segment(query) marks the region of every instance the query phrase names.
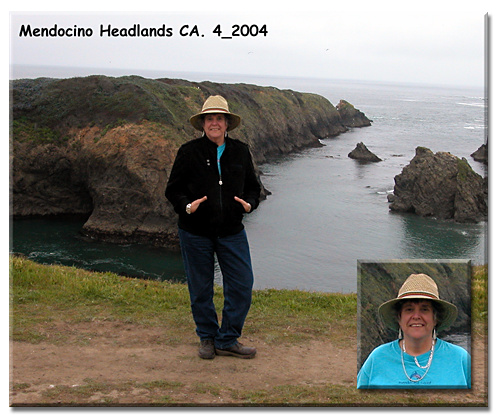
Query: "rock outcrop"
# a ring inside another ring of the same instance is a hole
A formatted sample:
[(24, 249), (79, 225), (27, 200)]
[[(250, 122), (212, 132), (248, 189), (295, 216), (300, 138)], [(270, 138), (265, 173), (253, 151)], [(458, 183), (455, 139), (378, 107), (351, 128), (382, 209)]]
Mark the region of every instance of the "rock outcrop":
[(394, 193), (391, 199), (390, 210), (398, 212), (412, 212), (418, 215), (435, 217), (439, 219), (452, 219), (458, 222), (477, 222), (483, 220), (487, 217), (487, 185), (483, 177), (474, 172), (465, 159), (461, 159), (449, 153), (443, 152), (434, 153), (429, 149), (422, 147), (417, 147), (415, 156), (395, 179)]
[(72, 79), (27, 79), (11, 81), (12, 128), (11, 133), (11, 214), (15, 217), (79, 214), (89, 217), (82, 230), (87, 237), (119, 243), (145, 243), (169, 247), (177, 245), (176, 215), (164, 196), (164, 191), (177, 150), (181, 144), (200, 135), (189, 123), (189, 117), (199, 111), (205, 99), (211, 94), (221, 94), (227, 98), (231, 110), (242, 116), (242, 125), (232, 132), (232, 136), (248, 143), (258, 164), (273, 156), (285, 154), (305, 148), (322, 146), (318, 139), (337, 135), (348, 130), (339, 112), (328, 100), (318, 95), (245, 84), (196, 83), (183, 80), (166, 79), (154, 80), (136, 76), (118, 77), (92, 76)]
[(471, 157), (476, 161), (488, 164), (488, 142), (485, 143), (487, 144), (482, 144), (475, 152), (471, 154)]
[(376, 162), (381, 161), (381, 159), (373, 153), (361, 142), (362, 143), (358, 143), (355, 149), (351, 151), (348, 155), (349, 158), (366, 162)]
[(352, 128), (359, 127), (365, 127), (371, 125), (371, 120), (367, 118), (365, 114), (359, 110), (355, 108), (352, 104), (344, 100), (340, 100), (336, 107), (342, 119), (344, 125)]

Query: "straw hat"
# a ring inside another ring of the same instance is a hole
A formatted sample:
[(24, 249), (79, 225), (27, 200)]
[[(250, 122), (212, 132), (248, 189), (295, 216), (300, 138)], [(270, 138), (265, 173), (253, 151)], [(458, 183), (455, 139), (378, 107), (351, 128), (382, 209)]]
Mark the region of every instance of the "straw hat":
[(440, 306), (442, 313), (442, 317), (436, 328), (437, 331), (448, 328), (456, 319), (458, 312), (457, 307), (451, 303), (440, 299), (437, 285), (432, 278), (424, 274), (413, 274), (408, 277), (399, 290), (398, 297), (381, 304), (379, 308), (379, 315), (387, 327), (394, 330), (399, 330), (399, 325), (395, 308), (396, 304), (402, 301), (413, 299), (427, 299), (431, 300), (436, 304)]
[(225, 98), (219, 95), (214, 96), (210, 96), (205, 102), (200, 113), (194, 115), (190, 118), (190, 122), (193, 126), (195, 128), (200, 131), (203, 131), (203, 119), (204, 115), (217, 113), (218, 114), (225, 114), (228, 118), (228, 126), (227, 131), (234, 129), (240, 124), (241, 120), (240, 116), (229, 111), (228, 104)]

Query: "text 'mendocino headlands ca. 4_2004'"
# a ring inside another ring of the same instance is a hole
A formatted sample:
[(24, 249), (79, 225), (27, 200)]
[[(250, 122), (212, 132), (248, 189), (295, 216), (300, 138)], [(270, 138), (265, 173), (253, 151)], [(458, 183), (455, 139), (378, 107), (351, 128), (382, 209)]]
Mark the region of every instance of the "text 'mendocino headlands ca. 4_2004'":
[[(152, 38), (171, 37), (177, 33), (182, 37), (205, 37), (204, 31), (197, 24), (187, 24), (179, 25), (177, 32), (173, 27), (169, 27), (165, 24), (155, 27), (145, 26), (137, 23), (127, 27), (116, 27), (110, 24), (100, 24), (98, 32), (91, 27), (84, 27), (76, 25), (63, 27), (56, 24), (51, 26), (39, 27), (32, 26), (31, 24), (22, 24), (17, 35), (22, 38), (87, 38), (98, 34), (101, 37), (111, 37)], [(218, 24), (207, 32), (211, 35), (224, 39), (231, 39), (237, 37), (265, 37), (268, 33), (267, 24), (235, 24), (225, 28)]]

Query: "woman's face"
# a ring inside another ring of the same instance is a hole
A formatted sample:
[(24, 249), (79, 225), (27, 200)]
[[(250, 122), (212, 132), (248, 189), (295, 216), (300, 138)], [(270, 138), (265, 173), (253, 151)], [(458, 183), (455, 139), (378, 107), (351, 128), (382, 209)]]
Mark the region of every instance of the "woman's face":
[(204, 118), (203, 128), (205, 133), (209, 139), (221, 145), (224, 141), (225, 132), (226, 132), (228, 125), (226, 118), (224, 114), (207, 114)]
[(422, 301), (408, 301), (403, 303), (399, 317), (399, 325), (404, 334), (405, 338), (421, 339), (431, 336), (436, 323), (433, 307), (431, 301), (420, 300)]

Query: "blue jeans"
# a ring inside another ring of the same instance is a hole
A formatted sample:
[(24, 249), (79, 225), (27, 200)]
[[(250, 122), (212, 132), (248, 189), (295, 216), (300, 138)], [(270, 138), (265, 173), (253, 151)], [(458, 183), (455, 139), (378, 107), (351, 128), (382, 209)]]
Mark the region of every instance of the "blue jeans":
[[(196, 332), (201, 340), (213, 339), (217, 349), (224, 349), (234, 345), (241, 334), (244, 323), (251, 304), (253, 283), (254, 281), (249, 247), (245, 230), (234, 235), (221, 238), (212, 238), (195, 235), (179, 229), (179, 235), (182, 255), (186, 272), (191, 304), (192, 315), (196, 325)], [(224, 304), (221, 325), (219, 326), (216, 310), (213, 302), (214, 290), (214, 277), (215, 259), (214, 255), (216, 255), (222, 273), (223, 283)]]

